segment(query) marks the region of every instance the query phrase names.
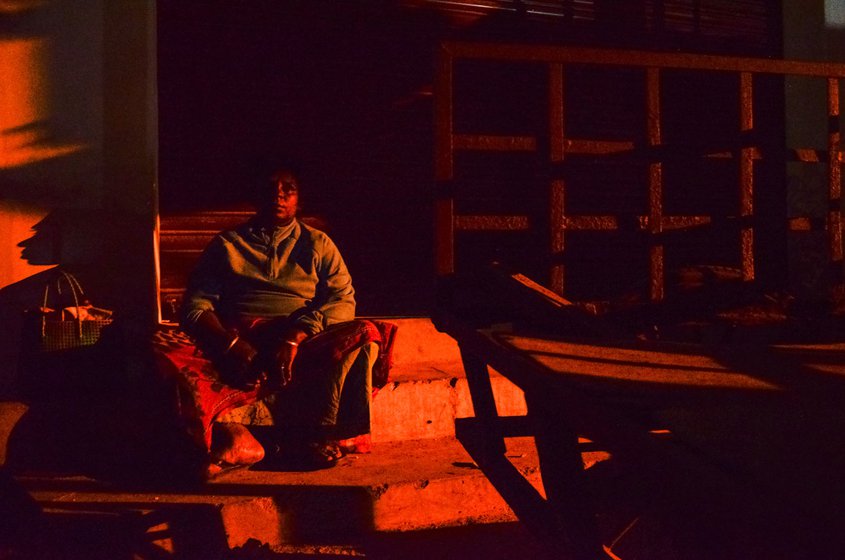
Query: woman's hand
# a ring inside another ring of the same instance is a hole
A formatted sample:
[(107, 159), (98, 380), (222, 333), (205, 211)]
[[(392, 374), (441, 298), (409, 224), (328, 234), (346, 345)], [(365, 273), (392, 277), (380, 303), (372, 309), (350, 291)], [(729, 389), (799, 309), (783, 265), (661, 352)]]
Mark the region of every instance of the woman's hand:
[(280, 384), (284, 386), (292, 382), (293, 376), (294, 361), (298, 351), (298, 345), (308, 337), (307, 333), (299, 329), (291, 329), (284, 334), (275, 354), (274, 363), (274, 373)]
[(258, 352), (250, 343), (236, 336), (220, 359), (218, 367), (223, 383), (238, 388), (248, 388), (257, 382), (259, 373), (255, 367), (255, 362)]
[(219, 375), (220, 381), (228, 385), (239, 388), (249, 388), (257, 383), (259, 372), (256, 363), (257, 350), (252, 344), (240, 337), (236, 330), (227, 330), (213, 310), (207, 310), (200, 314), (190, 333), (195, 338), (197, 345), (213, 363)]

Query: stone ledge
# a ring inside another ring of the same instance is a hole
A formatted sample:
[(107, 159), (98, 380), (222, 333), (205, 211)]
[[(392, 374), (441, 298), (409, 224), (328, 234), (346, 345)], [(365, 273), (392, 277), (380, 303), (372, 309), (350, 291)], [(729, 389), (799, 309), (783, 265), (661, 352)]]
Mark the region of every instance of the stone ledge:
[[(123, 491), (114, 486), (83, 477), (20, 475), (16, 478), (46, 511), (63, 515), (102, 514), (117, 515), (147, 515), (156, 511), (157, 531), (168, 525), (190, 521), (192, 531), (222, 531), (227, 547), (239, 547), (252, 539), (271, 545), (290, 543), (344, 543), (374, 532), (419, 530), (431, 528), (514, 520), (511, 510), (456, 440), (446, 438), (376, 444), (372, 454), (347, 456), (336, 468), (310, 473), (277, 472), (254, 469), (228, 473), (194, 491)], [(509, 441), (508, 458), (535, 488), (541, 489), (536, 453), (531, 438), (515, 438)]]

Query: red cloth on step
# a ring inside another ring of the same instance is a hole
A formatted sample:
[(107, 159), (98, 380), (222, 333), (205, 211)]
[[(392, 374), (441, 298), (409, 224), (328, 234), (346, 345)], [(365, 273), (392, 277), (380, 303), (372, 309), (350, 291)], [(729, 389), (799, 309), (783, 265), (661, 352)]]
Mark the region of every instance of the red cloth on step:
[[(215, 420), (230, 410), (253, 403), (269, 394), (269, 388), (260, 385), (250, 390), (235, 389), (220, 382), (213, 364), (198, 351), (189, 337), (178, 330), (159, 330), (154, 336), (153, 347), (159, 373), (167, 379), (174, 380), (178, 388), (178, 413), (186, 428), (198, 444), (210, 450), (212, 425)], [(376, 342), (379, 347), (379, 354), (372, 373), (374, 393), (388, 382), (392, 360), (392, 350), (398, 325), (384, 321), (356, 319), (330, 326), (323, 331), (307, 339), (300, 345), (296, 360), (298, 375), (307, 375), (318, 368), (331, 367), (341, 362), (347, 354), (370, 342)], [(261, 327), (260, 320), (242, 334), (247, 340), (250, 336), (250, 331)]]

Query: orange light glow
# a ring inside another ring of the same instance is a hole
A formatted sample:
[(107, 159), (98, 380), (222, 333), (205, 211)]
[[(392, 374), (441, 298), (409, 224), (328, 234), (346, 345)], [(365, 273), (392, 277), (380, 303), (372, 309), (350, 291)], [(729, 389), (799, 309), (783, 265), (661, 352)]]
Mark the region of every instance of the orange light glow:
[(44, 0), (0, 0), (0, 14), (10, 15), (19, 14), (38, 8), (44, 4)]
[[(0, 170), (9, 170), (63, 156), (80, 151), (84, 146), (80, 144), (56, 143), (49, 125), (52, 117), (50, 81), (48, 77), (51, 43), (46, 38), (29, 37), (27, 38), (0, 39)], [(20, 243), (33, 237), (35, 233), (32, 228), (46, 217), (50, 210), (40, 206), (5, 200), (0, 203), (0, 222), (4, 234), (0, 238), (0, 258), (4, 264), (0, 269), (0, 287), (13, 284), (52, 266), (43, 260), (32, 262), (23, 256)], [(6, 3), (1, 6), (0, 13), (8, 13), (11, 8), (33, 8), (37, 3)]]
[(513, 336), (501, 336), (502, 340), (512, 347), (525, 353), (551, 371), (564, 372), (572, 379), (579, 377), (590, 381), (625, 382), (642, 385), (671, 385), (676, 387), (721, 388), (762, 391), (780, 391), (779, 385), (758, 378), (752, 375), (735, 372), (716, 358), (703, 353), (678, 352), (596, 345), (559, 341), (552, 343), (543, 339)]
[(50, 116), (49, 98), (50, 94), (46, 71), (50, 44), (45, 38), (27, 38), (23, 39), (0, 40), (0, 169), (13, 168), (76, 152), (82, 149), (81, 145), (66, 144), (60, 145), (50, 141), (46, 124)]

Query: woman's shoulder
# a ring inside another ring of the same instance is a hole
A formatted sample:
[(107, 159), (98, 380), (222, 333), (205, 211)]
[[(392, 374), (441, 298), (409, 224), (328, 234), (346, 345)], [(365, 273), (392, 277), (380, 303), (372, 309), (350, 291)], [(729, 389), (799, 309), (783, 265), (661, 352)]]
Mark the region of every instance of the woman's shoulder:
[(249, 234), (250, 230), (248, 222), (234, 228), (223, 230), (217, 233), (212, 241), (214, 242), (222, 244), (232, 243), (239, 239), (246, 238)]
[(315, 243), (322, 243), (331, 242), (331, 239), (327, 233), (317, 227), (302, 220), (297, 220), (299, 224), (301, 233), (300, 236)]
[(339, 250), (330, 236), (324, 231), (313, 226), (300, 221), (300, 241), (304, 241), (308, 245), (310, 245), (311, 249), (315, 254), (327, 257), (334, 255), (339, 255)]

